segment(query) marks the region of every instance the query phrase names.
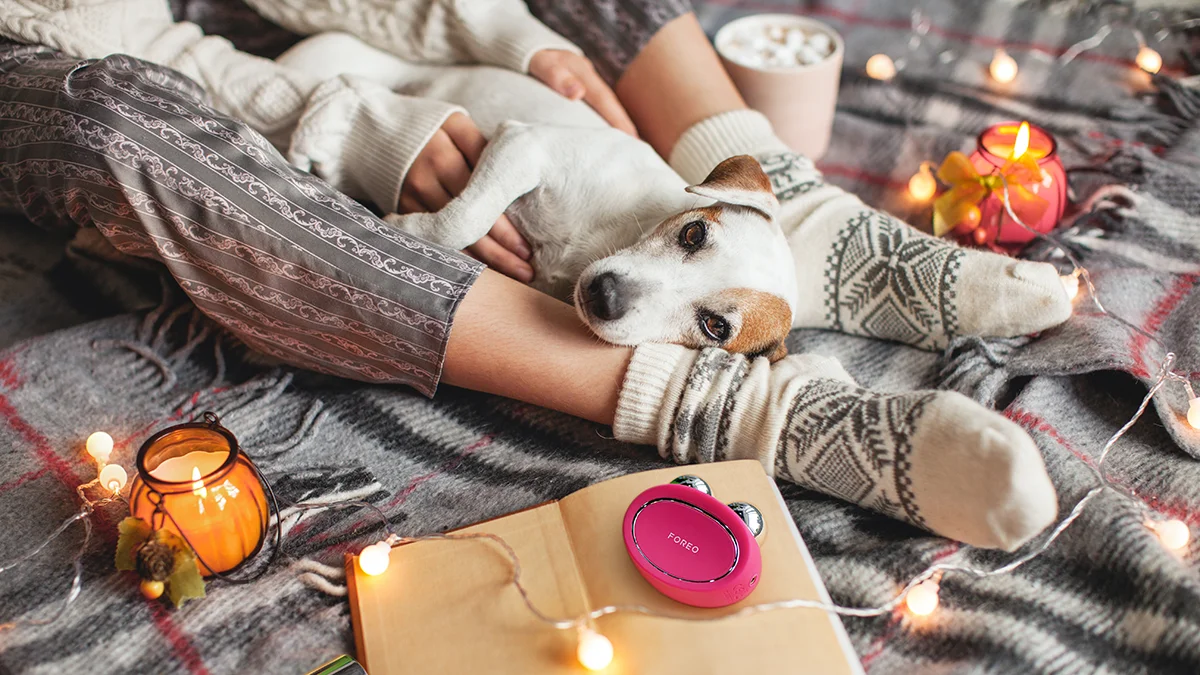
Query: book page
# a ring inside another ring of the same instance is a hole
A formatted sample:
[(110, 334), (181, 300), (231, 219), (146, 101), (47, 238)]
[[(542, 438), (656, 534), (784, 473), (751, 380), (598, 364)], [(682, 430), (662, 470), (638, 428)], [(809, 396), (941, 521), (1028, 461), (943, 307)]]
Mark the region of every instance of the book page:
[[(730, 614), (745, 606), (796, 598), (828, 602), (828, 597), (773, 483), (757, 461), (749, 460), (664, 469), (625, 476), (585, 488), (561, 500), (560, 507), (592, 608), (608, 605), (642, 605), (661, 612), (691, 617), (712, 617)], [(628, 557), (621, 529), (625, 511), (636, 495), (650, 487), (664, 484), (685, 473), (702, 477), (722, 502), (747, 501), (761, 510), (767, 527), (759, 539), (764, 564), (758, 586), (744, 601), (724, 608), (695, 608), (675, 601), (659, 593), (645, 581)], [(816, 609), (780, 609), (726, 621), (698, 622), (619, 613), (600, 618), (596, 626), (614, 643), (615, 659), (606, 673), (653, 673), (657, 675), (738, 672), (838, 674), (862, 672), (838, 618)]]
[[(347, 573), (359, 660), (372, 675), (392, 675), (418, 673), (578, 673), (575, 631), (557, 629), (535, 618), (525, 605), (512, 581), (512, 560), (497, 543), (484, 539), (466, 540), (426, 540), (393, 548), (388, 570), (380, 576), (368, 576), (347, 556)], [(484, 531), (500, 535), (520, 556), (523, 580), (535, 605), (550, 617), (576, 617), (586, 612), (586, 599), (557, 503), (550, 503), (459, 530), (455, 534)]]

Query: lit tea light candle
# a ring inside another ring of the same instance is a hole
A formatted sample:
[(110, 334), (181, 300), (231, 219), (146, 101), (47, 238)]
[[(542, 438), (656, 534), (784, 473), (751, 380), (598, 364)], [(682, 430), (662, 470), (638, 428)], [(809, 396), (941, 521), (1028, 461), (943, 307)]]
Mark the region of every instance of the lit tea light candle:
[[(1008, 195), (1012, 209), (1025, 224), (1037, 232), (1049, 232), (1060, 221), (1065, 207), (1067, 183), (1065, 171), (1057, 154), (1056, 142), (1048, 132), (1027, 122), (1003, 122), (988, 128), (978, 137), (977, 148), (970, 158), (973, 167), (982, 176), (1002, 174), (1018, 160), (1033, 160), (1042, 175), (1015, 185), (1008, 178)], [(993, 241), (1000, 245), (1022, 245), (1032, 240), (1036, 235), (1013, 220), (1004, 205), (1004, 189), (997, 189), (980, 204), (979, 229), (973, 229), (976, 240)]]
[(204, 422), (177, 425), (159, 432), (146, 441), (137, 457), (137, 474), (130, 492), (131, 515), (180, 535), (194, 551), (201, 573), (206, 576), (233, 570), (260, 549), (266, 532), (269, 513), (263, 487), (256, 470), (239, 448), (235, 437), (218, 423), (217, 416), (207, 413)]

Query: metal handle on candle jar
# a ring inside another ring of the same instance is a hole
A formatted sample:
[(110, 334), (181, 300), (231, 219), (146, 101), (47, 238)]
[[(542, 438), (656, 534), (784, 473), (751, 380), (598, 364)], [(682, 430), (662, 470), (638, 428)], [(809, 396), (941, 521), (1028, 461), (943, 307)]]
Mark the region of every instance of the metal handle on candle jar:
[[(282, 529), (277, 521), (273, 549), (268, 560), (252, 575), (240, 579), (229, 576), (253, 560), (260, 550), (267, 536), (272, 510), (278, 519), (279, 505), (272, 486), (240, 445), (235, 435), (220, 424), (220, 418), (214, 412), (206, 411), (195, 421), (174, 425), (152, 435), (142, 446), (137, 459), (138, 473), (130, 493), (131, 514), (149, 521), (153, 529), (166, 527), (175, 531), (192, 551), (204, 574), (235, 583), (244, 583), (261, 577), (275, 560), (282, 543)], [(199, 464), (192, 463), (192, 478), (186, 478), (178, 465), (162, 476), (155, 474), (166, 462), (194, 456)], [(199, 515), (186, 511), (177, 515), (171, 511), (187, 505), (179, 500), (185, 496), (200, 498)], [(248, 519), (262, 523), (253, 540), (246, 539), (238, 522)], [(228, 453), (215, 469), (194, 453), (205, 455), (214, 451)], [(227, 519), (234, 530), (229, 530), (230, 540), (222, 534)], [(211, 514), (205, 515), (205, 504), (211, 497)], [(231, 541), (242, 541), (239, 545), (229, 551)], [(248, 494), (249, 502), (237, 498), (239, 494)], [(198, 467), (206, 467), (203, 475)], [(219, 539), (213, 540), (213, 531)]]

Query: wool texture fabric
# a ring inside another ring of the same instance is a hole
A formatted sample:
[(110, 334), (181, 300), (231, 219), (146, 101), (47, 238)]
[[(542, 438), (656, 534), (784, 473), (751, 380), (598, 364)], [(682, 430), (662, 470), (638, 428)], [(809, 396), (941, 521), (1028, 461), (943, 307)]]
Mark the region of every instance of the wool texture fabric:
[(44, 47), (0, 42), (0, 211), (22, 214), (41, 227), (59, 231), (78, 230), (72, 241), (101, 255), (137, 257), (162, 262), (191, 300), (218, 324), (260, 352), (301, 367), (363, 381), (402, 383), (432, 396), (439, 380), (455, 311), (483, 268), (477, 261), (402, 233), (329, 185), (289, 165), (263, 138), (241, 123), (218, 115), (200, 103), (201, 90), (177, 72), (120, 54), (97, 60), (77, 60)]
[[(439, 101), (403, 96), (357, 77), (341, 76), (322, 82), (307, 73), (285, 67), (267, 58), (237, 50), (229, 40), (205, 33), (201, 25), (176, 19), (167, 0), (88, 0), (67, 5), (51, 0), (0, 0), (0, 36), (20, 43), (44, 45), (74, 57), (98, 59), (117, 53), (176, 69), (202, 86), (216, 110), (249, 125), (286, 153), (294, 166), (317, 174), (349, 196), (374, 203), (385, 212), (397, 211), (400, 188), (409, 167), (447, 117), (463, 109)], [(408, 61), (435, 63), (483, 63), (525, 73), (534, 54), (546, 48), (580, 53), (577, 47), (536, 20), (521, 1), (404, 0), (388, 3), (353, 0), (334, 4), (323, 0), (251, 1), (250, 5), (265, 17), (303, 35), (332, 30), (351, 33), (371, 45)]]
[[(504, 399), (444, 387), (433, 401), (403, 388), (359, 385), (293, 370), (264, 368), (219, 330), (192, 341), (204, 321), (175, 295), (162, 304), (155, 269), (100, 261), (28, 224), (9, 219), (0, 228), (0, 422), (0, 536), (6, 560), (32, 546), (76, 510), (74, 487), (96, 475), (82, 444), (90, 432), (105, 428), (118, 439), (112, 460), (130, 468), (138, 445), (153, 431), (207, 409), (216, 410), (276, 487), (285, 510), (285, 553), (271, 573), (247, 586), (211, 583), (208, 597), (176, 612), (142, 599), (130, 574), (113, 572), (115, 525), (126, 513), (114, 505), (97, 512), (96, 538), (84, 557), (83, 591), (64, 618), (47, 626), (24, 626), (0, 633), (0, 669), (16, 672), (297, 673), (354, 649), (347, 601), (314, 589), (312, 559), (337, 567), (343, 554), (382, 538), (377, 516), (353, 511), (293, 513), (286, 508), (302, 500), (360, 498), (378, 505), (400, 535), (443, 531), (554, 499), (602, 479), (668, 464), (650, 448), (607, 441), (588, 423)], [(936, 161), (952, 150), (970, 150), (979, 131), (991, 123), (1025, 116), (1055, 135), (1083, 214), (1058, 232), (1092, 272), (1104, 304), (1173, 348), (1180, 372), (1200, 372), (1200, 265), (1200, 126), (1197, 96), (1178, 84), (1182, 63), (1168, 52), (1164, 76), (1153, 80), (1133, 67), (1133, 39), (1110, 39), (1063, 67), (1050, 59), (1110, 22), (1092, 3), (1069, 3), (1068, 11), (1038, 3), (921, 2), (929, 59), (914, 59), (901, 77), (886, 86), (861, 74), (873, 53), (904, 54), (911, 38), (911, 6), (831, 0), (806, 3), (804, 10), (845, 37), (847, 51), (832, 146), (818, 165), (825, 179), (912, 223), (929, 223), (928, 206), (911, 203), (904, 186), (922, 161)], [(981, 580), (952, 574), (943, 577), (938, 611), (920, 620), (903, 613), (843, 620), (866, 670), (872, 673), (1194, 673), (1200, 670), (1200, 586), (1196, 537), (1183, 552), (1167, 551), (1145, 526), (1135, 498), (1159, 516), (1200, 523), (1200, 433), (1187, 428), (1179, 386), (1166, 386), (1148, 415), (1115, 446), (1107, 465), (1113, 479), (1136, 497), (1104, 491), (1045, 554), (1011, 574)], [(789, 351), (836, 357), (861, 385), (885, 392), (951, 387), (997, 408), (1033, 434), (1066, 513), (1095, 483), (1087, 464), (1134, 412), (1165, 353), (1154, 341), (1088, 309), (1081, 296), (1073, 319), (1033, 340), (958, 340), (945, 354), (823, 330), (794, 330)], [(780, 482), (786, 503), (835, 602), (858, 606), (884, 603), (928, 564), (958, 556), (978, 565), (1002, 565), (1014, 555), (972, 550), (835, 498)], [(66, 596), (80, 529), (70, 529), (29, 563), (0, 575), (0, 620), (46, 618)], [(697, 8), (709, 31), (749, 11), (796, 11), (795, 2), (765, 0), (743, 10), (726, 1)], [(985, 66), (997, 44), (1010, 44), (1021, 75), (1003, 90), (988, 82)], [(935, 54), (948, 48), (958, 60), (939, 66)], [(1062, 264), (1040, 246), (1025, 255)], [(286, 36), (258, 41), (276, 49)]]
[(672, 151), (672, 165), (690, 176), (709, 171), (725, 158), (743, 153), (756, 157), (765, 170), (780, 205), (776, 219), (786, 236), (794, 260), (799, 294), (792, 325), (798, 328), (825, 328), (868, 337), (897, 341), (923, 348), (944, 349), (951, 340), (962, 336), (1017, 337), (1062, 324), (1071, 314), (1071, 304), (1054, 265), (1018, 260), (997, 253), (963, 248), (946, 239), (936, 238), (886, 213), (869, 208), (857, 197), (826, 181), (810, 160), (791, 151), (771, 132), (769, 120), (754, 110), (723, 112), (686, 130)]
[(810, 353), (789, 356), (775, 363), (710, 348), (699, 352), (676, 345), (640, 345), (630, 361), (615, 415), (613, 433), (617, 440), (658, 446), (661, 455), (682, 464), (745, 459), (758, 459), (770, 475), (886, 514), (935, 533), (978, 547), (1015, 550), (1050, 525), (1057, 513), (1057, 499), (1035, 444), (1020, 426), (956, 392), (920, 391), (879, 394), (859, 387), (836, 359)]

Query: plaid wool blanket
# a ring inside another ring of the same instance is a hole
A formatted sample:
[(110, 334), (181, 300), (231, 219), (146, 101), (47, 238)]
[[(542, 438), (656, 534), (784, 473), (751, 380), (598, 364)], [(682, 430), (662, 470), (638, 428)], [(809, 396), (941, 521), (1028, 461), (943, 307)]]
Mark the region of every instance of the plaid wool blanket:
[[(592, 424), (512, 401), (444, 387), (433, 401), (405, 389), (366, 386), (263, 365), (205, 321), (153, 267), (124, 268), (88, 257), (86, 249), (17, 221), (0, 224), (0, 563), (34, 546), (77, 509), (75, 486), (95, 476), (82, 444), (92, 430), (107, 429), (118, 441), (112, 460), (131, 468), (136, 449), (152, 430), (210, 409), (219, 412), (275, 486), (283, 508), (285, 553), (267, 575), (250, 585), (210, 584), (208, 597), (176, 611), (143, 599), (132, 576), (112, 570), (117, 522), (127, 514), (117, 505), (98, 510), (79, 597), (59, 621), (0, 632), (0, 673), (300, 673), (354, 647), (347, 601), (312, 588), (307, 559), (338, 566), (344, 553), (381, 538), (378, 518), (367, 512), (288, 510), (302, 500), (366, 499), (379, 506), (398, 533), (414, 535), (450, 529), (554, 499), (599, 480), (664, 465), (653, 449), (616, 444)], [(979, 131), (996, 120), (1027, 118), (1056, 135), (1077, 204), (1059, 235), (1092, 273), (1103, 304), (1154, 337), (1150, 338), (1080, 304), (1072, 321), (1035, 339), (957, 342), (945, 355), (822, 331), (796, 331), (789, 351), (833, 354), (865, 385), (888, 390), (950, 386), (994, 406), (1028, 429), (1043, 450), (1065, 514), (1096, 482), (1090, 469), (1105, 443), (1135, 412), (1169, 347), (1178, 371), (1200, 378), (1200, 96), (1185, 76), (1197, 34), (1176, 26), (1160, 44), (1168, 66), (1154, 79), (1134, 68), (1138, 28), (1147, 40), (1190, 15), (1164, 0), (1160, 10), (1127, 3), (930, 1), (903, 3), (833, 0), (813, 3), (721, 0), (697, 8), (709, 32), (738, 15), (762, 11), (802, 12), (824, 21), (844, 35), (847, 51), (832, 148), (820, 164), (828, 179), (917, 224), (928, 224), (930, 213), (905, 195), (905, 185), (920, 164), (972, 146)], [(1104, 491), (1047, 552), (1010, 575), (979, 580), (950, 574), (942, 580), (941, 609), (920, 622), (901, 611), (880, 618), (844, 620), (863, 665), (870, 673), (1200, 673), (1200, 543), (1170, 553), (1144, 525), (1140, 506), (1200, 527), (1200, 434), (1183, 421), (1188, 402), (1178, 386), (1167, 386), (1115, 447), (1106, 466), (1121, 491)], [(845, 605), (879, 605), (933, 561), (959, 558), (981, 565), (1001, 565), (1012, 556), (974, 551), (846, 503), (783, 484), (780, 489), (835, 601)], [(77, 524), (30, 561), (0, 575), (0, 621), (49, 618), (66, 596), (82, 529)], [(281, 50), (291, 38), (211, 2), (180, 1), (176, 11), (263, 53)], [(900, 77), (888, 85), (865, 78), (862, 65), (877, 51), (906, 60)], [(1009, 86), (996, 85), (986, 77), (992, 50), (1002, 45), (1018, 61), (1021, 75)], [(1069, 47), (1109, 25), (1112, 30), (1098, 46), (1063, 64)], [(1023, 255), (1062, 262), (1052, 247), (1035, 244)]]

